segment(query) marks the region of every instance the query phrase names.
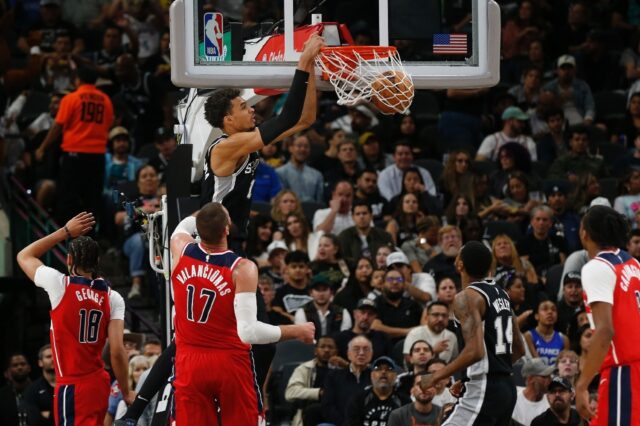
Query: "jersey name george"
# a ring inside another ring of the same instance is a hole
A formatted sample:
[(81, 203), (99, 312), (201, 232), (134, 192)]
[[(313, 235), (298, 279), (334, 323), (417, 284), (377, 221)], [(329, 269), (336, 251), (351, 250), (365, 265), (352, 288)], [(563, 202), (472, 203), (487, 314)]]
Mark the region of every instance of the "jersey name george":
[(61, 383), (95, 373), (104, 368), (102, 353), (107, 338), (111, 312), (110, 299), (110, 289), (108, 283), (103, 279), (90, 279), (77, 276), (65, 277), (65, 291), (59, 304), (51, 310), (51, 320), (50, 339), (52, 346), (57, 381)]
[(217, 176), (211, 167), (210, 162), (213, 148), (228, 137), (225, 133), (213, 142), (206, 152), (204, 166), (204, 173), (201, 184), (201, 206), (209, 202), (217, 202), (222, 203), (229, 212), (231, 219), (242, 235), (246, 232), (250, 211), (252, 190), (254, 182), (256, 170), (260, 161), (257, 152), (252, 153), (248, 155), (242, 165), (230, 176)]
[(206, 253), (199, 244), (193, 243), (186, 246), (172, 274), (172, 283), (175, 307), (176, 344), (190, 347), (211, 348), (222, 350), (248, 350), (249, 346), (241, 341), (237, 334), (237, 327), (234, 308), (235, 289), (232, 277), (233, 269), (242, 258), (230, 251), (218, 253)]

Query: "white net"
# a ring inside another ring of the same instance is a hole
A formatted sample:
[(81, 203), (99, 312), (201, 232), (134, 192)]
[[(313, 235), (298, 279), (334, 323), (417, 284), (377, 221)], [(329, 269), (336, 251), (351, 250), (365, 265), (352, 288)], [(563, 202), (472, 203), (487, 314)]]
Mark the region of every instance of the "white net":
[(414, 96), (414, 86), (411, 77), (404, 69), (396, 48), (374, 46), (370, 47), (359, 46), (355, 48), (347, 48), (343, 47), (322, 49), (320, 53), (315, 60), (317, 65), (323, 72), (323, 78), (327, 79), (333, 86), (338, 96), (338, 104), (352, 106), (365, 101), (370, 101), (384, 114), (407, 113)]

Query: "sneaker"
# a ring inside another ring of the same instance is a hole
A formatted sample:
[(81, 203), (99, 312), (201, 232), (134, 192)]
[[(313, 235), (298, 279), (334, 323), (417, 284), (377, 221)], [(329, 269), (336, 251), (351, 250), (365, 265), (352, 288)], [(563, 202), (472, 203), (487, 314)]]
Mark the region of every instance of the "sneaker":
[(141, 296), (141, 285), (138, 283), (133, 283), (130, 290), (128, 294), (128, 299), (140, 298)]
[(113, 426), (135, 426), (137, 425), (137, 421), (132, 419), (123, 418), (114, 421)]

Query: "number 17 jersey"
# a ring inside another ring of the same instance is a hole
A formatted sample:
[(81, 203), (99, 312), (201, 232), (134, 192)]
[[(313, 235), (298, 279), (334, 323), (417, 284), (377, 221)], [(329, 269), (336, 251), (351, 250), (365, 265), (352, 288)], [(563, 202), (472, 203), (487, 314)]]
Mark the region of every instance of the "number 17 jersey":
[(172, 283), (175, 311), (174, 319), (176, 336), (176, 344), (180, 347), (190, 346), (200, 348), (247, 351), (250, 346), (242, 342), (238, 336), (234, 307), (235, 288), (232, 276), (233, 270), (242, 258), (231, 251), (208, 253), (199, 244), (193, 243), (186, 246), (172, 274)]

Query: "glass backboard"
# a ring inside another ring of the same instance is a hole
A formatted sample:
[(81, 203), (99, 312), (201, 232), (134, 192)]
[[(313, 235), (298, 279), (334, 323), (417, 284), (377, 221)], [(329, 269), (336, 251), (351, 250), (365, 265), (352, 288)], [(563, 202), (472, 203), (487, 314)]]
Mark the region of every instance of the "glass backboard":
[[(352, 45), (395, 46), (417, 89), (456, 87), (479, 87), (495, 85), (499, 81), (500, 7), (492, 0), (287, 0), (283, 1), (269, 0), (175, 0), (171, 7), (171, 34), (172, 80), (178, 86), (204, 88), (229, 87), (247, 88), (254, 87), (281, 89), (289, 87), (302, 46), (311, 33), (321, 34), (329, 46)], [(326, 90), (333, 88), (327, 82), (319, 82), (319, 88)]]

